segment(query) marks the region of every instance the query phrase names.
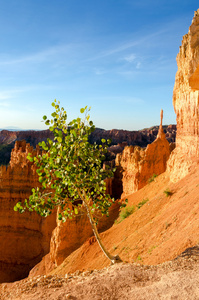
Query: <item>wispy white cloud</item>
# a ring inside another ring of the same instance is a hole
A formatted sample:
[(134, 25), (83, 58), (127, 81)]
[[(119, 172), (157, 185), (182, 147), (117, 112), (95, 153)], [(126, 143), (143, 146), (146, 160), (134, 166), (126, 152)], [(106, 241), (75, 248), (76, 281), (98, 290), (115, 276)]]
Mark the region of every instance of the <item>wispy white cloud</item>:
[[(120, 44), (117, 45), (113, 48), (103, 51), (97, 55), (89, 58), (87, 61), (92, 61), (96, 60), (113, 55), (118, 53), (122, 53), (122, 52), (132, 48), (141, 44), (143, 44), (147, 42), (147, 41), (151, 41), (154, 38), (158, 36), (160, 36), (167, 32), (168, 30), (167, 28), (163, 28), (163, 29), (157, 31), (150, 34), (145, 35), (140, 38), (129, 38), (129, 40), (125, 42), (126, 41), (120, 41)], [(133, 56), (132, 57), (133, 59)]]
[(124, 57), (124, 60), (130, 63), (134, 62), (136, 58), (136, 56), (133, 52), (133, 54), (131, 54), (127, 56)]
[(18, 91), (16, 90), (1, 90), (0, 88), (0, 105), (3, 106), (9, 106), (9, 103), (6, 101), (4, 100), (9, 100), (13, 98), (13, 95)]
[(0, 65), (13, 65), (27, 63), (40, 63), (49, 59), (55, 56), (59, 57), (60, 56), (57, 56), (65, 53), (75, 47), (75, 45), (69, 44), (67, 45), (61, 45), (47, 48), (41, 51), (36, 52), (28, 55), (24, 55), (19, 57), (14, 58), (12, 57), (0, 57)]
[(137, 105), (142, 104), (146, 102), (142, 99), (138, 97), (134, 97), (120, 96), (115, 96), (109, 97), (103, 96), (105, 97), (101, 96), (103, 97), (93, 97), (92, 100), (101, 102), (105, 101), (108, 102), (112, 102), (116, 103), (116, 102), (132, 104), (139, 104)]
[(140, 63), (142, 62), (137, 62), (136, 67), (136, 69), (140, 69), (142, 64)]
[(10, 99), (10, 95), (8, 93), (4, 92), (0, 92), (0, 101)]
[(94, 73), (97, 75), (103, 75), (107, 73), (109, 71), (107, 71), (103, 69), (94, 69)]
[(0, 100), (0, 107), (9, 107), (10, 105), (10, 103), (9, 102), (1, 101), (1, 98)]

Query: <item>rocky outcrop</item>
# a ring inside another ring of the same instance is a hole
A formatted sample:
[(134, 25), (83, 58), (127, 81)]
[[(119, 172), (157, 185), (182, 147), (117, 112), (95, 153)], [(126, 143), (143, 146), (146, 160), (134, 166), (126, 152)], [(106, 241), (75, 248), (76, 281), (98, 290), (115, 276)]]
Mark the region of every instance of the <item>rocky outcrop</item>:
[(122, 197), (124, 197), (135, 192), (143, 187), (148, 183), (150, 178), (154, 175), (158, 175), (162, 173), (166, 170), (166, 164), (168, 159), (170, 155), (170, 147), (168, 142), (166, 139), (165, 134), (162, 127), (162, 122), (163, 112), (161, 112), (161, 122), (156, 140), (153, 143), (148, 145), (146, 149), (136, 146), (129, 146), (125, 147), (122, 153), (117, 155), (116, 160), (116, 166), (123, 169), (123, 176), (122, 180), (123, 186), (123, 192)]
[[(116, 129), (110, 130), (106, 130), (97, 128), (91, 135), (89, 139), (90, 143), (101, 143), (101, 139), (103, 138), (112, 140), (112, 148), (109, 154), (109, 158), (115, 159), (115, 154), (118, 150), (121, 152), (120, 146), (129, 145), (138, 145), (142, 147), (146, 147), (150, 143), (151, 143), (155, 140), (159, 127), (155, 126), (148, 129), (144, 129), (139, 131), (135, 131), (117, 130)], [(16, 141), (24, 140), (32, 146), (35, 147), (39, 142), (48, 140), (46, 138), (53, 138), (52, 132), (48, 130), (36, 131), (32, 130), (26, 131), (14, 131), (2, 130), (0, 133), (0, 165), (2, 164), (7, 165), (10, 160), (10, 154), (13, 147)], [(176, 125), (170, 125), (168, 126), (164, 126), (164, 130), (166, 134), (166, 137), (169, 142), (175, 142), (176, 130)]]
[[(114, 145), (125, 142), (128, 145), (138, 145), (144, 147), (153, 142), (157, 136), (158, 130), (158, 125), (150, 128), (138, 131), (116, 130), (118, 129), (107, 130), (96, 128), (94, 132), (90, 136), (90, 142), (92, 143), (96, 142), (97, 143), (101, 143), (101, 139), (103, 138), (112, 140), (112, 144)], [(29, 144), (34, 147), (40, 142), (44, 140), (45, 142), (49, 138), (53, 138), (52, 132), (48, 130), (34, 131), (36, 130), (22, 131), (14, 131), (2, 130), (0, 133), (0, 144), (13, 144), (17, 141), (25, 140)], [(165, 130), (166, 137), (169, 142), (175, 142), (176, 129), (176, 125), (169, 125), (167, 126), (163, 126), (164, 132)]]
[(195, 13), (193, 20), (188, 33), (183, 38), (179, 53), (177, 56), (177, 62), (178, 68), (176, 76), (173, 94), (173, 103), (177, 119), (177, 126), (176, 147), (171, 156), (168, 163), (168, 169), (172, 181), (175, 182), (187, 175), (193, 163), (197, 162), (199, 158), (199, 8)]
[[(57, 227), (53, 231), (50, 244), (50, 253), (43, 257), (42, 261), (37, 264), (31, 271), (29, 275), (31, 277), (36, 276), (39, 274), (47, 274), (62, 263), (71, 253), (79, 248), (82, 244), (88, 240), (91, 244), (93, 239), (95, 240), (89, 219), (84, 211), (82, 211), (81, 215), (77, 216), (71, 220), (67, 219), (65, 223), (57, 219)], [(97, 226), (99, 232), (103, 232), (112, 226), (117, 218), (119, 214), (119, 210), (120, 206), (118, 202), (115, 202), (109, 210), (109, 217), (105, 216), (100, 216)]]
[(37, 174), (34, 166), (26, 158), (27, 154), (31, 152), (35, 155), (39, 150), (35, 150), (28, 144), (24, 141), (21, 142), (17, 141), (11, 155), (10, 167), (2, 166), (0, 168), (0, 282), (7, 282), (21, 279), (27, 276), (31, 268), (42, 259), (45, 254), (49, 252), (51, 234), (56, 225), (56, 221), (55, 214), (47, 218), (42, 218), (34, 212), (25, 212), (23, 215), (13, 210), (15, 204), (29, 197), (32, 188), (38, 185)]
[(46, 141), (48, 137), (49, 138), (52, 138), (53, 136), (52, 132), (48, 130), (43, 130), (39, 131), (34, 130), (20, 131), (13, 131), (3, 130), (1, 131), (0, 132), (0, 144), (13, 144), (13, 147), (16, 141), (20, 141), (24, 140), (31, 145), (31, 146), (36, 147), (37, 144), (42, 141)]
[[(90, 136), (90, 142), (92, 143), (96, 142), (97, 143), (101, 143), (101, 139), (111, 139), (113, 145), (114, 144), (115, 145), (125, 143), (128, 145), (137, 145), (141, 147), (145, 147), (156, 139), (158, 131), (158, 125), (153, 127), (137, 131), (118, 130), (118, 129), (107, 130), (96, 128), (96, 129)], [(167, 126), (163, 126), (163, 129), (165, 133), (166, 139), (170, 142), (168, 143), (175, 142), (176, 130), (176, 125), (169, 125)]]
[(3, 130), (1, 131), (0, 132), (0, 165), (8, 165), (10, 158), (11, 152), (14, 146), (16, 141), (20, 141), (24, 140), (25, 141), (35, 148), (38, 144), (39, 142), (43, 141), (47, 141), (47, 138), (53, 138), (53, 136), (52, 132), (48, 130), (38, 131), (31, 130), (29, 131), (13, 131)]

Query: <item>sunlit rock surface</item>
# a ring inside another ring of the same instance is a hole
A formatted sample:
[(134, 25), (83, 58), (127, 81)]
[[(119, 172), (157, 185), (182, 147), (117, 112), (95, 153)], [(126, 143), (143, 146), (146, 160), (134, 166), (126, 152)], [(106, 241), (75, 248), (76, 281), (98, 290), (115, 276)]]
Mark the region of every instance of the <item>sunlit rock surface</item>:
[(32, 187), (37, 186), (38, 182), (35, 167), (28, 161), (26, 157), (29, 152), (36, 154), (39, 150), (35, 150), (28, 144), (24, 141), (21, 142), (16, 142), (14, 149), (12, 150), (11, 157), (10, 166), (1, 166), (0, 169), (0, 282), (7, 282), (21, 279), (27, 276), (30, 269), (41, 260), (44, 255), (49, 252), (51, 234), (56, 225), (56, 218), (54, 214), (47, 218), (42, 218), (34, 212), (26, 212), (22, 214), (13, 211), (14, 206), (17, 202), (22, 201), (30, 196)]
[(129, 146), (125, 147), (122, 153), (117, 154), (116, 161), (116, 166), (122, 168), (123, 172), (123, 176), (122, 180), (123, 186), (123, 192), (122, 197), (124, 197), (135, 192), (143, 187), (148, 183), (150, 178), (154, 175), (158, 175), (166, 171), (166, 164), (171, 152), (170, 148), (169, 143), (166, 139), (165, 134), (163, 130), (162, 125), (163, 112), (161, 112), (161, 122), (156, 140), (152, 143), (148, 145), (146, 149), (136, 146)]
[(189, 28), (189, 32), (183, 38), (179, 53), (177, 56), (177, 62), (178, 68), (176, 76), (173, 94), (173, 103), (177, 119), (177, 126), (176, 147), (171, 156), (168, 163), (168, 170), (170, 173), (170, 177), (173, 182), (175, 182), (187, 175), (193, 164), (197, 163), (199, 156), (199, 9), (195, 13), (191, 26)]

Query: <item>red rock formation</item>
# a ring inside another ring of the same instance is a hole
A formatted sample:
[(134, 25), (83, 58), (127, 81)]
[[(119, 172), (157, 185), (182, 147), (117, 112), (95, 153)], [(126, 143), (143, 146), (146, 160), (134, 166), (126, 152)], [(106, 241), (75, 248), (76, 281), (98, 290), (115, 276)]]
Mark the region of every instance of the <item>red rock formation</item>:
[(13, 131), (4, 130), (0, 131), (0, 144), (11, 144), (16, 142), (17, 141), (25, 140), (25, 141), (29, 143), (33, 146), (36, 147), (37, 144), (42, 141), (46, 141), (48, 137), (49, 138), (52, 138), (53, 136), (52, 132), (48, 130), (34, 131), (36, 130), (18, 131)]
[[(93, 232), (88, 218), (85, 212), (71, 220), (69, 219), (64, 223), (57, 219), (57, 226), (54, 230), (52, 234), (50, 245), (50, 253), (43, 257), (42, 261), (35, 266), (31, 271), (29, 276), (31, 277), (43, 274), (47, 274), (55, 267), (61, 264), (70, 254), (81, 246), (88, 239), (93, 236)], [(118, 201), (111, 206), (109, 213), (109, 218), (102, 215), (97, 226), (99, 232), (103, 232), (112, 226), (114, 222), (117, 218), (119, 214), (119, 206)]]
[[(94, 132), (90, 135), (90, 141), (91, 143), (95, 142), (100, 143), (102, 138), (111, 139), (113, 144), (117, 144), (125, 142), (129, 145), (138, 145), (144, 148), (148, 144), (154, 141), (157, 135), (158, 129), (158, 125), (150, 128), (137, 131), (118, 130), (118, 129), (107, 130), (96, 128)], [(14, 144), (18, 140), (24, 140), (28, 143), (34, 147), (40, 142), (44, 140), (45, 142), (49, 138), (53, 138), (52, 132), (48, 130), (34, 131), (36, 130), (20, 131), (14, 131), (2, 130), (0, 133), (0, 144)], [(176, 129), (176, 125), (170, 125), (164, 126), (164, 130), (166, 133), (166, 137), (169, 142), (175, 142)]]
[(176, 76), (173, 94), (173, 103), (176, 115), (177, 115), (177, 126), (176, 149), (174, 150), (168, 163), (168, 170), (171, 175), (171, 180), (174, 182), (187, 175), (193, 162), (199, 158), (199, 8), (195, 13), (193, 20), (188, 33), (183, 38), (179, 53), (177, 56), (177, 61), (178, 69)]
[[(156, 138), (158, 131), (158, 126), (153, 127), (137, 131), (118, 130), (118, 129), (107, 130), (96, 128), (96, 130), (91, 134), (90, 138), (90, 142), (93, 143), (93, 142), (100, 143), (102, 138), (107, 139), (111, 139), (113, 144), (125, 143), (128, 145), (137, 145), (142, 147), (146, 147), (149, 144), (153, 142)], [(174, 142), (175, 142), (176, 129), (176, 125), (170, 125), (166, 126), (163, 126), (166, 133), (166, 137), (169, 142), (169, 143)]]
[(168, 159), (170, 155), (170, 147), (168, 142), (165, 137), (165, 134), (162, 127), (162, 122), (163, 112), (161, 112), (161, 122), (157, 137), (153, 143), (148, 145), (146, 149), (141, 148), (137, 146), (129, 146), (125, 147), (122, 153), (117, 155), (116, 160), (116, 166), (123, 168), (123, 176), (122, 180), (123, 184), (123, 191), (122, 198), (140, 189), (145, 186), (150, 178), (154, 174), (158, 175), (162, 173), (166, 170), (166, 164)]
[(56, 225), (55, 214), (45, 219), (42, 218), (34, 212), (25, 212), (23, 215), (13, 211), (14, 206), (18, 201), (22, 201), (29, 197), (32, 188), (38, 184), (37, 176), (35, 168), (26, 158), (27, 154), (31, 152), (35, 154), (39, 149), (35, 150), (28, 144), (24, 141), (20, 142), (16, 142), (14, 149), (12, 150), (10, 166), (1, 166), (0, 169), (0, 282), (11, 281), (18, 280), (27, 276), (29, 271), (35, 264), (39, 262), (44, 255), (49, 252), (51, 234)]

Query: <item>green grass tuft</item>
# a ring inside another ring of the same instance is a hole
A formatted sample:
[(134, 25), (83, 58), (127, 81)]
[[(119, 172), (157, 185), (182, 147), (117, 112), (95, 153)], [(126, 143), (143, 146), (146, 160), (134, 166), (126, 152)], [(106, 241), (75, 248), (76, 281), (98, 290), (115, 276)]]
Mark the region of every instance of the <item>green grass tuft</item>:
[(138, 203), (137, 208), (140, 209), (143, 205), (149, 201), (148, 197), (147, 199), (143, 199), (142, 201)]
[(157, 174), (153, 174), (148, 180), (149, 183), (153, 182), (158, 175)]
[(167, 188), (164, 192), (166, 196), (167, 197), (171, 196), (173, 193)]
[(122, 221), (128, 217), (132, 214), (133, 214), (135, 210), (135, 206), (131, 206), (129, 207), (125, 207), (120, 213), (120, 217), (121, 221)]

